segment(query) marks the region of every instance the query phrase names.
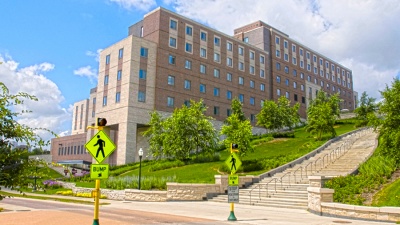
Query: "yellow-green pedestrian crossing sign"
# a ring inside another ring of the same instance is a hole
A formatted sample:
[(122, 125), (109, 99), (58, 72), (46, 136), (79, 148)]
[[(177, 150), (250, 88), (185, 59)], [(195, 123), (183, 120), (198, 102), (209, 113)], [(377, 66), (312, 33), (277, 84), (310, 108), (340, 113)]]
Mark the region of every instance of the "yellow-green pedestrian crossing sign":
[(116, 148), (115, 144), (113, 142), (104, 131), (100, 130), (97, 134), (92, 137), (90, 141), (87, 142), (85, 146), (86, 148), (99, 164), (103, 162)]
[(91, 164), (90, 171), (91, 180), (92, 179), (105, 179), (109, 177), (109, 165), (107, 164)]
[(229, 169), (230, 169), (231, 173), (231, 174), (235, 174), (238, 169), (239, 169), (242, 164), (242, 163), (237, 155), (233, 152), (232, 152), (230, 156), (227, 158), (225, 162)]

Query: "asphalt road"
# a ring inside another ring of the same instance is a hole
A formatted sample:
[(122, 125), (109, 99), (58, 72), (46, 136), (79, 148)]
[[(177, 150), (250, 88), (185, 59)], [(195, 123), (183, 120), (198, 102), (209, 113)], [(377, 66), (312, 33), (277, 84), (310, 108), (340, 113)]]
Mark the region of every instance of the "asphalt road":
[[(349, 219), (345, 218), (323, 217), (310, 213), (305, 210), (266, 207), (235, 204), (235, 214), (238, 221), (227, 221), (229, 214), (229, 204), (204, 201), (192, 202), (143, 202), (100, 200), (100, 202), (108, 202), (108, 205), (100, 205), (100, 213), (99, 224), (104, 225), (168, 224), (175, 225), (196, 225), (200, 224), (207, 225), (215, 224), (216, 225), (238, 224), (245, 225), (336, 225), (340, 224), (361, 225), (389, 225), (393, 223)], [(73, 203), (65, 203), (50, 201), (16, 198), (7, 198), (0, 202), (0, 207), (7, 209), (0, 213), (0, 225), (93, 225), (93, 205), (85, 205)], [(87, 199), (88, 202), (93, 199)]]

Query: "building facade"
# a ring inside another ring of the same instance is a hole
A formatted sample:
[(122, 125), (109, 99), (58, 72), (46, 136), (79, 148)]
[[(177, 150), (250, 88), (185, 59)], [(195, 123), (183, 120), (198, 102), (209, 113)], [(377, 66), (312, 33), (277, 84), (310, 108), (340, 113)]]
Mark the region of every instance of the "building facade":
[[(158, 8), (144, 16), (142, 20), (128, 28), (128, 37), (101, 51), (97, 87), (90, 90), (90, 99), (77, 103), (76, 114), (80, 114), (79, 108), (85, 101), (87, 111), (86, 124), (94, 124), (96, 116), (107, 118), (110, 136), (117, 145), (117, 149), (110, 157), (108, 163), (121, 165), (138, 160), (137, 152), (139, 148), (147, 149), (148, 145), (147, 140), (140, 134), (145, 130), (150, 118), (149, 113), (155, 110), (167, 116), (176, 108), (189, 103), (190, 100), (198, 101), (202, 98), (208, 108), (206, 114), (214, 118), (213, 124), (218, 128), (231, 113), (231, 103), (233, 98), (239, 98), (243, 105), (243, 111), (253, 125), (255, 133), (266, 132), (261, 128), (256, 127), (256, 116), (260, 111), (264, 100), (276, 100), (283, 94), (293, 103), (300, 102), (300, 116), (305, 118), (307, 105), (318, 90), (323, 90), (331, 94), (339, 92), (343, 101), (342, 108), (353, 109), (352, 75), (350, 70), (291, 39), (285, 34), (260, 21), (236, 29), (233, 37), (162, 8)], [(81, 124), (74, 113), (73, 127)], [(93, 130), (86, 133), (87, 141), (94, 135)]]

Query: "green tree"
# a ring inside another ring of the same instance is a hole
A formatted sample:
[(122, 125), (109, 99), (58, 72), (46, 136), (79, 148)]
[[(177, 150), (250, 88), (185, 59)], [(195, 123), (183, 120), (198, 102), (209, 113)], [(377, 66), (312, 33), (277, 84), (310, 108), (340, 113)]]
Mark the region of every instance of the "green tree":
[(259, 114), (257, 114), (257, 124), (263, 126), (267, 129), (274, 130), (278, 129), (282, 129), (286, 127), (291, 130), (296, 124), (300, 122), (300, 117), (298, 111), (301, 104), (297, 103), (292, 107), (290, 106), (290, 102), (285, 96), (281, 96), (278, 100), (278, 103), (275, 103), (273, 100), (265, 101), (261, 110)]
[(355, 109), (355, 114), (356, 112), (357, 118), (361, 121), (359, 122), (355, 125), (359, 127), (361, 126), (365, 126), (367, 125), (369, 120), (368, 121), (369, 114), (373, 113), (375, 112), (377, 108), (377, 104), (375, 103), (376, 99), (371, 97), (368, 97), (367, 93), (364, 91), (361, 96), (360, 101), (360, 105), (359, 107)]
[(392, 83), (392, 85), (389, 89), (388, 85), (381, 93), (383, 100), (380, 105), (378, 110), (379, 114), (383, 116), (380, 127), (379, 131), (382, 142), (379, 144), (382, 144), (382, 152), (383, 154), (395, 159), (397, 163), (400, 163), (400, 118), (399, 114), (400, 104), (400, 81), (396, 78)]
[(231, 114), (227, 119), (228, 125), (223, 124), (220, 134), (226, 136), (223, 142), (225, 146), (229, 149), (232, 143), (238, 144), (239, 154), (242, 157), (248, 153), (253, 152), (254, 150), (251, 144), (252, 131), (252, 127), (249, 120), (241, 121), (237, 114)]
[(163, 147), (163, 136), (162, 136), (164, 132), (163, 123), (164, 121), (161, 116), (158, 112), (155, 111), (150, 114), (151, 116), (149, 124), (148, 123), (149, 127), (146, 131), (143, 132), (143, 136), (147, 137), (149, 140), (149, 148), (150, 152), (154, 158), (158, 159), (166, 155), (166, 152), (164, 152)]
[(150, 145), (150, 149), (153, 155), (159, 157), (163, 156), (170, 157), (174, 157), (178, 159), (183, 160), (189, 157), (191, 153), (207, 155), (213, 155), (217, 147), (217, 141), (218, 139), (216, 131), (211, 122), (212, 118), (204, 115), (204, 114), (207, 109), (204, 105), (202, 100), (197, 102), (190, 100), (190, 106), (184, 105), (180, 108), (175, 109), (171, 116), (163, 120), (158, 113), (153, 113), (150, 122), (150, 128), (143, 135), (149, 138)]
[[(15, 118), (25, 113), (29, 113), (31, 111), (23, 110), (19, 112), (12, 111), (18, 106), (23, 104), (24, 100), (38, 101), (36, 97), (22, 92), (15, 94), (11, 94), (6, 86), (0, 81), (0, 186), (16, 189), (25, 185), (30, 182), (29, 176), (32, 176), (32, 168), (38, 165), (39, 161), (28, 159), (28, 153), (26, 149), (12, 149), (11, 141), (24, 142), (29, 146), (37, 146), (41, 147), (47, 143), (39, 137), (35, 132), (37, 129), (18, 123)], [(4, 196), (0, 195), (0, 201)], [(35, 171), (35, 176), (38, 176)]]
[(231, 105), (232, 111), (232, 113), (237, 115), (239, 120), (243, 121), (247, 120), (246, 119), (245, 115), (242, 109), (242, 104), (238, 98), (234, 98), (232, 101)]
[(330, 133), (332, 138), (336, 136), (336, 132), (334, 128), (335, 123), (337, 118), (339, 118), (340, 114), (340, 110), (339, 106), (340, 100), (338, 94), (332, 96), (328, 96), (325, 92), (319, 91), (316, 98), (312, 100), (307, 110), (307, 124), (305, 128), (306, 131), (314, 135), (317, 135), (317, 139), (321, 140), (323, 133)]

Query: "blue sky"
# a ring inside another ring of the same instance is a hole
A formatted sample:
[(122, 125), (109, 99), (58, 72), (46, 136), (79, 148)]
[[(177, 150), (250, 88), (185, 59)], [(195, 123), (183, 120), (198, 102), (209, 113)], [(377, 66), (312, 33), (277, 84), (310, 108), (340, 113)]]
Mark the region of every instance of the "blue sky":
[(20, 123), (33, 122), (34, 126), (49, 128), (59, 134), (67, 134), (71, 128), (71, 104), (89, 97), (89, 89), (96, 86), (98, 65), (96, 58), (99, 51), (126, 37), (128, 32), (128, 27), (142, 19), (144, 15), (157, 7), (161, 6), (226, 33), (232, 35), (235, 28), (260, 20), (266, 22), (287, 34), (295, 40), (344, 65), (353, 71), (354, 89), (359, 92), (367, 91), (368, 95), (380, 99), (380, 91), (396, 77), (400, 75), (400, 7), (397, 0), (360, 0), (356, 1), (338, 0), (271, 0), (265, 1), (248, 0), (122, 0), (0, 0), (1, 25), (0, 30), (0, 66), (0, 82), (4, 82), (12, 92), (24, 91), (36, 95), (40, 102), (26, 102), (26, 107), (34, 112), (20, 117)]

